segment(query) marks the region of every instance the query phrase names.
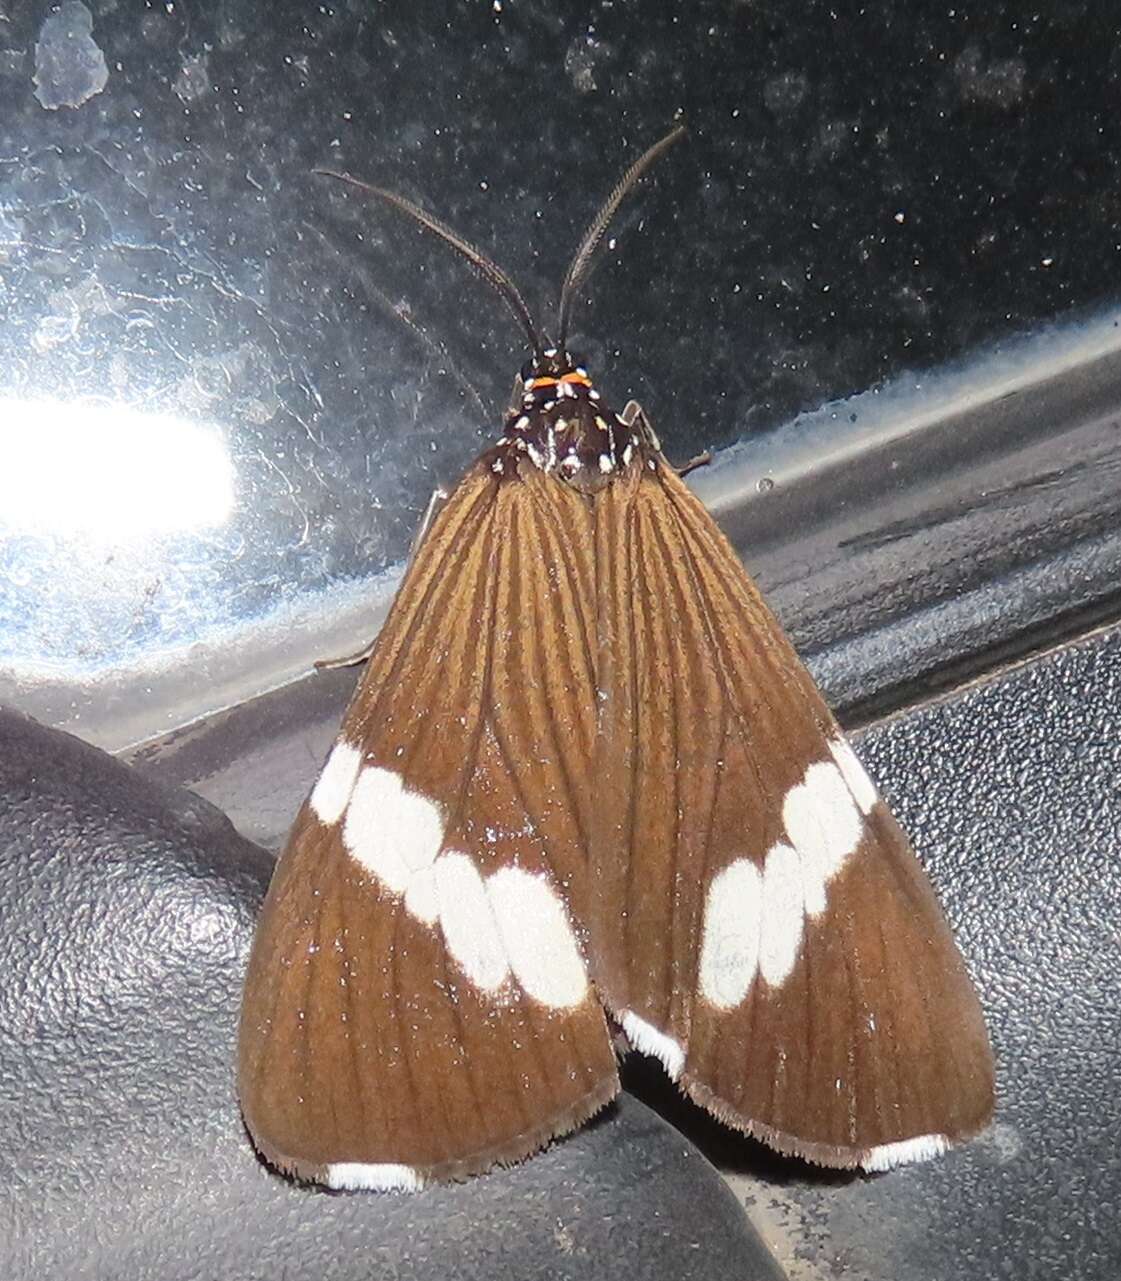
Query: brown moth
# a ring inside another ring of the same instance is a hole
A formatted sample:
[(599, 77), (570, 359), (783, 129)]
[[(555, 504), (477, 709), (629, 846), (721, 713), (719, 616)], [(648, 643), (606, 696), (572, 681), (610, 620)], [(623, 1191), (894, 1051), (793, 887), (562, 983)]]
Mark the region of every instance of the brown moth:
[(570, 307), (612, 213), (651, 162), (683, 134), (677, 128), (631, 165), (587, 232), (563, 285), (555, 346), (548, 346), (507, 274), (440, 222), (402, 197), (346, 179), (407, 213), (457, 249), (496, 289), (526, 330), (532, 351), (500, 437), (467, 471), (423, 534), (320, 778), (300, 811), (268, 892), (250, 959), (240, 1029), (239, 1088), (244, 1117), (259, 1152), (280, 1170), (336, 1188), (414, 1189), (522, 1159), (599, 1111), (619, 1090), (612, 1025), (638, 1050), (657, 1057), (684, 1092), (730, 1126), (820, 1165), (877, 1170), (934, 1155), (983, 1128), (993, 1109), (993, 1063), (979, 1003), (927, 876), (732, 548), (664, 455), (644, 412), (633, 402), (615, 413), (566, 346)]

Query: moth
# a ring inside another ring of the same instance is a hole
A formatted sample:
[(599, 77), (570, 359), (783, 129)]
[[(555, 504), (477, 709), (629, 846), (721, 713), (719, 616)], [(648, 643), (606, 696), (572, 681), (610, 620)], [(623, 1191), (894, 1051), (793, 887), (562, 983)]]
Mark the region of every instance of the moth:
[(245, 1122), (258, 1151), (279, 1170), (334, 1188), (413, 1190), (521, 1160), (600, 1111), (620, 1089), (614, 1037), (659, 1060), (684, 1092), (723, 1122), (779, 1150), (825, 1166), (876, 1171), (932, 1156), (981, 1130), (993, 1111), (993, 1062), (979, 1002), (927, 876), (782, 631), (716, 524), (665, 457), (647, 416), (633, 401), (617, 414), (567, 344), (571, 308), (610, 217), (650, 164), (683, 134), (676, 128), (629, 167), (584, 236), (562, 287), (555, 343), (546, 341), (508, 275), (434, 216), (396, 194), (347, 180), (400, 209), (457, 250), (495, 288), (525, 330), (532, 354), (518, 381), (501, 437), (473, 463), (423, 533), (323, 770), (297, 818), (265, 899), (248, 967), (239, 1034), (239, 1093)]

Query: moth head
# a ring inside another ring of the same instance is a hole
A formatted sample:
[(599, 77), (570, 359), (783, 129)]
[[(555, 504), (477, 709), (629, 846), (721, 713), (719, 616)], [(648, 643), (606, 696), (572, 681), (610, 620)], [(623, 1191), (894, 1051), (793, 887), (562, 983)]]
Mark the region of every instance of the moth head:
[(559, 350), (553, 347), (547, 347), (525, 363), (521, 370), (521, 381), (526, 386), (537, 379), (569, 380), (587, 380), (588, 376), (584, 357), (566, 350)]

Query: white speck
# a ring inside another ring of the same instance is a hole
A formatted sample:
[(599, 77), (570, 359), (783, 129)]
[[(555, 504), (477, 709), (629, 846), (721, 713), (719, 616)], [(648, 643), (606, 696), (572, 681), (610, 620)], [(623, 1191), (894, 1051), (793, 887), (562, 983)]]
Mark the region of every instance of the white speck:
[(614, 464), (610, 455), (602, 453), (599, 457), (599, 469), (601, 473), (608, 474), (614, 469)]

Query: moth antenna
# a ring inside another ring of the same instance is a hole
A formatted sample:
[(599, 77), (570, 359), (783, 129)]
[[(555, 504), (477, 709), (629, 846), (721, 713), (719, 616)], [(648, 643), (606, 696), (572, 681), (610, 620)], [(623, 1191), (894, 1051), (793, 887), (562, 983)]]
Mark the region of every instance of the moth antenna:
[(346, 173), (325, 168), (314, 168), (314, 173), (344, 182), (395, 207), (441, 239), (462, 255), (483, 278), (499, 295), (524, 329), (536, 357), (543, 360), (544, 345), (525, 302), (509, 276), (490, 259), (440, 220), (408, 199), (394, 192), (368, 184)]
[(593, 256), (605, 231), (621, 202), (649, 167), (670, 147), (684, 136), (687, 131), (684, 125), (679, 125), (652, 146), (627, 169), (586, 231), (565, 277), (560, 297), (557, 328), (558, 332), (557, 347), (561, 352), (565, 350), (572, 303), (576, 292), (587, 275)]

